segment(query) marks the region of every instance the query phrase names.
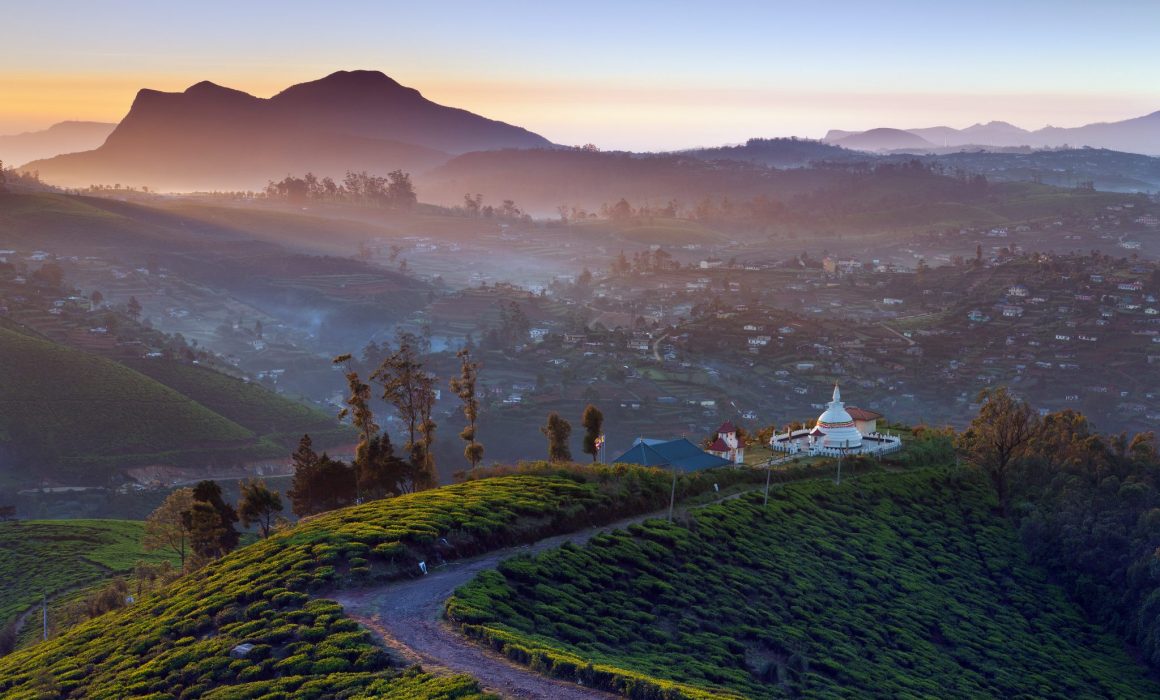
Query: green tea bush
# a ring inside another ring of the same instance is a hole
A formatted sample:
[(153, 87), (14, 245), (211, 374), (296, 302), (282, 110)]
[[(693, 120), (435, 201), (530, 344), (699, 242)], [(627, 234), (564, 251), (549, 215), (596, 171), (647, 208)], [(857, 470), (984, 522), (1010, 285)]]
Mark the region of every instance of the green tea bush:
[(1000, 517), (988, 485), (971, 473), (955, 470), (870, 475), (838, 486), (826, 481), (802, 482), (774, 491), (767, 507), (756, 494), (695, 510), (681, 524), (651, 521), (592, 538), (585, 547), (565, 546), (542, 555), (509, 560), (457, 591), (446, 607), (447, 616), (469, 635), (537, 671), (635, 698), (735, 697), (768, 698), (802, 695), (814, 697), (1144, 697), (1160, 695), (1160, 689), (1112, 636), (1086, 621), (1027, 559), (1012, 527)]
[[(656, 470), (621, 467), (566, 474), (519, 474), (469, 482), (325, 513), (236, 551), (131, 606), (81, 624), (60, 637), (0, 659), (0, 698), (39, 698), (46, 684), (59, 684), (58, 696), (77, 698), (169, 697), (252, 698), (281, 693), (294, 697), (475, 698), (482, 694), (471, 678), (444, 679), (390, 668), (387, 656), (355, 621), (345, 617), (339, 604), (315, 597), (333, 588), (419, 576), (418, 561), (458, 558), (614, 520), (667, 504), (669, 476)], [(242, 642), (256, 645), (244, 659), (229, 659), (230, 650)]]

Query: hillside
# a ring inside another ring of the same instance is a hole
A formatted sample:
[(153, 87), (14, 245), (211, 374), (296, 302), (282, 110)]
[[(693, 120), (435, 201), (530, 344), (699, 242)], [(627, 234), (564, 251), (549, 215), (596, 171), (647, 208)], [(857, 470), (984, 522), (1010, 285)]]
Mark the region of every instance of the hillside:
[(202, 376), (199, 386), (191, 388), (189, 377), (181, 377), (182, 370), (166, 372), (207, 401), (220, 407), (242, 401), (230, 411), (255, 410), (255, 430), (248, 429), (158, 381), (111, 360), (6, 328), (0, 328), (0, 460), (0, 478), (17, 483), (38, 482), (42, 477), (73, 484), (105, 484), (122, 467), (159, 462), (202, 465), (218, 457), (239, 460), (285, 456), (285, 447), (258, 436), (269, 432), (285, 434), (299, 432), (292, 425), (315, 426), (323, 423), (312, 411), (295, 417), (296, 409), (285, 406), (285, 400), (272, 395), (259, 397), (249, 389), (238, 389), (230, 379)]
[(775, 492), (767, 509), (756, 496), (702, 508), (677, 525), (654, 521), (597, 537), (583, 548), (568, 546), (540, 556), (510, 560), (460, 590), (447, 606), (447, 616), (495, 649), (534, 669), (636, 697), (793, 697), (1146, 697), (1160, 692), (1112, 636), (1088, 624), (1041, 571), (1030, 566), (1012, 527), (998, 516), (988, 487), (969, 474), (941, 471), (870, 476), (836, 487), (828, 481), (793, 484)]
[(260, 386), (240, 380), (205, 367), (177, 362), (164, 362), (153, 360), (130, 360), (126, 365), (178, 392), (220, 415), (250, 430), (291, 448), (304, 433), (310, 433), (316, 443), (327, 444), (337, 439), (349, 437), (349, 431), (339, 425), (333, 416), (318, 409), (282, 397)]
[(117, 125), (109, 123), (74, 121), (67, 121), (55, 124), (43, 130), (7, 135), (0, 135), (0, 159), (8, 166), (14, 166), (34, 160), (48, 158), (62, 154), (89, 150), (99, 147)]
[(887, 151), (899, 149), (917, 149), (922, 150), (934, 146), (922, 137), (903, 130), (888, 128), (877, 128), (861, 133), (848, 135), (833, 141), (833, 145), (855, 150), (874, 151)]
[[(31, 698), (42, 692), (73, 698), (173, 697), (246, 698), (280, 693), (301, 698), (346, 697), (479, 698), (479, 687), (467, 676), (439, 678), (414, 670), (401, 673), (371, 638), (332, 601), (311, 598), (337, 587), (355, 587), (418, 575), (417, 562), (461, 557), (658, 508), (668, 497), (668, 475), (652, 470), (592, 470), (588, 475), (515, 475), (482, 480), (370, 503), (324, 514), (235, 552), (129, 608), (104, 615), (51, 641), (0, 659), (0, 697)], [(257, 645), (246, 659), (230, 659), (229, 651), (243, 641)]]
[(141, 89), (127, 115), (100, 148), (27, 163), (23, 170), (38, 170), (45, 181), (69, 187), (121, 183), (166, 190), (262, 189), (268, 179), (289, 172), (312, 172), (339, 178), (348, 170), (384, 173), (395, 169), (423, 170), (447, 160), (450, 154), (476, 150), (551, 146), (547, 140), (527, 130), (427, 100), (416, 90), (401, 85), (378, 71), (340, 71), (321, 79), (291, 87), (266, 100), (203, 80), (178, 94)]
[(684, 151), (679, 154), (711, 161), (716, 160), (735, 160), (751, 162), (777, 168), (804, 167), (820, 161), (838, 161), (862, 159), (868, 158), (865, 154), (853, 152), (838, 146), (815, 140), (792, 138), (752, 138), (743, 145), (706, 148)]
[(140, 547), (145, 525), (139, 521), (115, 520), (60, 520), (56, 521), (24, 521), (0, 522), (0, 549), (6, 553), (0, 560), (0, 575), (6, 583), (0, 591), (0, 628), (28, 607), (39, 602), (43, 594), (52, 597), (69, 589), (93, 585), (114, 575), (129, 573), (138, 561), (176, 563), (175, 557), (161, 552), (146, 552)]
[(531, 149), (470, 153), (456, 157), (418, 182), (425, 200), (448, 205), (462, 204), (464, 192), (481, 193), (488, 202), (513, 199), (533, 214), (551, 216), (561, 204), (584, 207), (595, 212), (604, 204), (613, 204), (624, 196), (630, 203), (661, 202), (675, 199), (692, 204), (707, 196), (727, 195), (731, 198), (749, 198), (760, 194), (784, 196), (813, 191), (830, 181), (831, 174), (812, 170), (782, 172), (768, 169), (755, 163), (733, 162), (712, 163), (693, 155), (670, 154), (642, 155), (623, 152), (595, 152), (572, 149)]

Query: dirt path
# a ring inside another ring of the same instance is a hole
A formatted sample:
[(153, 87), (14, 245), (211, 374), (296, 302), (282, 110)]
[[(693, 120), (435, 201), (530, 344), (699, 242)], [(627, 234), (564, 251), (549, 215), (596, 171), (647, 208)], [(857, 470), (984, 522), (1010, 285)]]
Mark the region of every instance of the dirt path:
[[(549, 537), (532, 544), (508, 548), (431, 569), (427, 576), (370, 589), (337, 592), (328, 596), (342, 604), (347, 614), (375, 633), (384, 646), (393, 651), (407, 663), (421, 663), (426, 670), (468, 674), (479, 680), (486, 689), (507, 698), (545, 698), (566, 700), (617, 697), (610, 694), (537, 674), (466, 638), (442, 618), (444, 604), (457, 588), (471, 581), (477, 574), (496, 567), (505, 559), (521, 554), (534, 554), (558, 547), (568, 542), (582, 545), (595, 535), (649, 519), (666, 517), (667, 509), (564, 535)], [(719, 498), (718, 502), (738, 497), (749, 490)]]
[(670, 335), (667, 331), (655, 341), (652, 346), (652, 352), (655, 360), (659, 363), (663, 363), (663, 361), (659, 349), (662, 342)]

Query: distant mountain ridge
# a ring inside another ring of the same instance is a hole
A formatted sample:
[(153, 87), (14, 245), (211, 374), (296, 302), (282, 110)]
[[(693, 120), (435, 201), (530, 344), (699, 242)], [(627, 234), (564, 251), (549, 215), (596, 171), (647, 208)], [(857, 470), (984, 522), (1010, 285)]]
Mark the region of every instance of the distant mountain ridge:
[[(943, 126), (907, 129), (875, 129), (864, 132), (831, 129), (821, 141), (827, 143), (868, 151), (888, 151), (903, 148), (928, 149), (962, 147), (1012, 147), (1025, 146), (1040, 148), (1064, 146), (1102, 148), (1124, 152), (1148, 155), (1160, 155), (1160, 110), (1147, 115), (1121, 121), (1094, 123), (1078, 127), (1066, 128), (1048, 126), (1038, 130), (1030, 131), (1002, 121), (994, 121), (961, 129)], [(928, 146), (917, 142), (901, 146), (896, 132), (907, 133), (927, 141)], [(890, 132), (891, 138), (884, 138), (882, 132)]]
[(444, 162), (455, 154), (476, 150), (551, 147), (549, 140), (522, 128), (429, 101), (416, 90), (405, 87), (378, 71), (339, 71), (319, 80), (295, 85), (266, 100), (204, 80), (177, 94), (141, 89), (127, 115), (100, 148), (27, 163), (24, 170), (38, 170), (47, 182), (68, 186), (117, 183), (161, 189), (258, 189), (270, 178), (308, 171), (339, 176), (347, 170), (366, 170), (384, 173), (392, 169), (423, 170)]
[(0, 159), (9, 167), (62, 154), (94, 149), (100, 146), (117, 125), (113, 123), (82, 121), (65, 121), (53, 125), (43, 130), (7, 135), (0, 135)]

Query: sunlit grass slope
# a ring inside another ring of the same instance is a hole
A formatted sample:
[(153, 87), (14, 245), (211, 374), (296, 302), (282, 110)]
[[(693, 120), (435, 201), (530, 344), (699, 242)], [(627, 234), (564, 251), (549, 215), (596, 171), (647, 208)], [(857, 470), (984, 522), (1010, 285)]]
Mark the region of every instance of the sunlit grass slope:
[(996, 512), (996, 503), (983, 481), (968, 474), (938, 470), (864, 477), (838, 486), (826, 481), (803, 482), (779, 488), (765, 508), (757, 495), (706, 507), (676, 525), (656, 520), (595, 538), (585, 547), (566, 546), (537, 557), (511, 560), (460, 590), (448, 605), (448, 615), (472, 635), (533, 669), (637, 698), (740, 697), (1027, 698), (1156, 697), (1160, 690), (1130, 658), (1116, 639), (1087, 623), (1040, 571), (1029, 566), (1015, 533)]
[[(45, 643), (0, 659), (0, 697), (147, 698), (370, 697), (458, 698), (478, 696), (478, 687), (469, 677), (437, 678), (414, 671), (401, 677), (370, 637), (333, 602), (315, 598), (336, 587), (357, 587), (417, 574), (417, 561), (460, 557), (653, 509), (668, 499), (668, 477), (654, 470), (607, 469), (583, 475), (515, 475), (480, 480), (353, 507), (318, 516), (232, 554), (128, 608), (99, 617)], [(244, 641), (256, 645), (247, 659), (230, 659), (229, 651)]]
[(159, 552), (145, 552), (142, 548), (143, 523), (139, 521), (111, 520), (57, 520), (53, 521), (17, 521), (0, 523), (0, 579), (4, 582), (0, 590), (0, 625), (39, 601), (44, 593), (51, 597), (67, 589), (92, 585), (117, 574), (129, 573), (138, 561), (154, 563), (176, 559)]

